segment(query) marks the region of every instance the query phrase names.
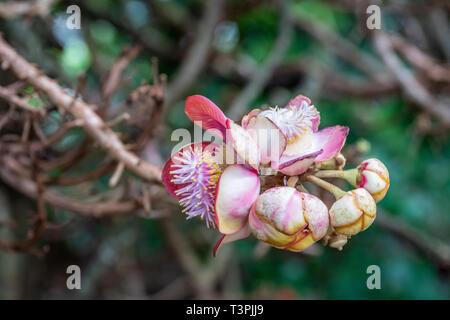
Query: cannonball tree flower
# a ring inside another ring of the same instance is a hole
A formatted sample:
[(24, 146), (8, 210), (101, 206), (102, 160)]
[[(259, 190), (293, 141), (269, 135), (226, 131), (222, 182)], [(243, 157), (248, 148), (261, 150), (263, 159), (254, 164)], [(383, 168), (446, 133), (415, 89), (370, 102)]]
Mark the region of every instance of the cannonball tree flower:
[(260, 163), (260, 153), (253, 139), (247, 131), (233, 121), (225, 116), (218, 106), (208, 99), (199, 95), (187, 97), (185, 105), (185, 112), (190, 119), (195, 123), (199, 124), (203, 129), (207, 130), (223, 139), (226, 144), (227, 150), (227, 164), (229, 157), (229, 148), (233, 151), (236, 156), (235, 160), (239, 163), (248, 165), (258, 171)]
[(304, 250), (327, 234), (329, 222), (328, 210), (324, 203), (318, 198), (310, 194), (302, 193), (291, 187), (275, 187), (267, 190), (258, 197), (250, 212), (249, 225), (251, 231), (257, 239), (261, 240), (278, 248), (298, 252)]
[[(339, 153), (345, 143), (349, 130), (346, 126), (334, 126), (319, 130), (320, 114), (308, 98), (299, 94), (294, 98), (283, 108), (274, 107), (264, 111), (255, 109), (243, 118), (242, 123), (243, 127), (248, 130), (257, 143), (261, 153), (261, 163), (267, 163), (271, 161), (272, 168), (284, 174), (292, 176), (304, 173), (311, 165), (320, 163), (331, 159)], [(278, 148), (270, 147), (274, 142), (278, 142)]]
[(208, 226), (217, 226), (222, 235), (232, 234), (243, 228), (246, 224), (249, 210), (258, 196), (260, 189), (260, 181), (256, 172), (241, 165), (234, 165), (224, 166), (221, 161), (223, 156), (223, 146), (214, 143), (202, 142), (188, 145), (180, 149), (168, 160), (163, 169), (162, 180), (167, 190), (178, 199), (188, 219), (195, 217), (199, 217), (205, 221)]
[[(300, 95), (291, 100), (285, 108), (272, 108), (265, 110), (254, 109), (242, 119), (241, 126), (225, 116), (213, 102), (202, 96), (197, 95), (186, 98), (185, 111), (189, 118), (204, 129), (220, 137), (221, 143), (196, 143), (180, 148), (167, 162), (163, 170), (163, 183), (171, 194), (179, 199), (187, 218), (200, 217), (206, 221), (207, 226), (216, 226), (222, 235), (214, 249), (214, 255), (222, 244), (241, 239), (253, 234), (256, 238), (278, 248), (294, 251), (302, 251), (322, 238), (324, 243), (341, 250), (349, 238), (370, 226), (376, 216), (376, 204), (386, 193), (389, 186), (389, 178), (387, 170), (382, 163), (375, 159), (368, 159), (355, 169), (343, 170), (346, 160), (340, 152), (345, 142), (349, 129), (343, 126), (334, 126), (319, 130), (320, 115), (309, 99)], [(323, 202), (303, 187), (303, 181), (309, 181), (333, 193), (336, 199), (329, 211)], [(344, 178), (357, 189), (347, 192), (320, 178)], [(272, 167), (267, 172), (274, 177), (259, 176), (259, 169)], [(265, 191), (259, 195), (262, 186)]]

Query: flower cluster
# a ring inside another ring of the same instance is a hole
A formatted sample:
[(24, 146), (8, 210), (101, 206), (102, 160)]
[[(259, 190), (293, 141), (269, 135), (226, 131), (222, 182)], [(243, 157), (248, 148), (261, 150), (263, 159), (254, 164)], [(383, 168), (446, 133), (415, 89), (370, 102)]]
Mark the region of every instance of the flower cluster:
[[(305, 249), (321, 239), (333, 247), (341, 249), (349, 237), (369, 228), (376, 216), (376, 203), (385, 196), (389, 187), (389, 175), (385, 166), (378, 159), (368, 159), (354, 169), (344, 171), (345, 159), (340, 152), (345, 143), (349, 130), (346, 126), (334, 126), (319, 130), (320, 114), (308, 98), (300, 95), (291, 100), (284, 108), (255, 109), (243, 118), (240, 125), (225, 116), (215, 104), (203, 96), (196, 95), (186, 98), (185, 111), (191, 120), (220, 138), (220, 143), (210, 142), (192, 143), (176, 151), (167, 162), (163, 170), (162, 179), (167, 190), (178, 199), (187, 218), (200, 217), (208, 226), (216, 226), (222, 235), (215, 248), (214, 253), (222, 244), (247, 237), (252, 234), (258, 239), (278, 248), (297, 252)], [(317, 197), (307, 192), (301, 181), (309, 181), (333, 193), (336, 199), (330, 209)], [(346, 192), (322, 178), (341, 178), (347, 180), (355, 189)], [(266, 188), (263, 171), (275, 177), (278, 182)]]

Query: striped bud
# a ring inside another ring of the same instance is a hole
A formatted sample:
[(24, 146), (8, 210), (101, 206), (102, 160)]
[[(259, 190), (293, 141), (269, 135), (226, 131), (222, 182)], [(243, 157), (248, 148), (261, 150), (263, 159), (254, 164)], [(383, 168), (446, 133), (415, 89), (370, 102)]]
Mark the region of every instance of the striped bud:
[(329, 224), (328, 210), (324, 203), (318, 198), (310, 194), (302, 193), (291, 187), (275, 187), (266, 191), (258, 197), (250, 212), (249, 221), (250, 230), (258, 239), (278, 248), (298, 252), (304, 250), (326, 235)]
[(358, 167), (358, 174), (356, 178), (356, 182), (359, 188), (363, 188), (369, 192), (372, 196), (376, 202), (382, 201), (388, 190), (390, 182), (389, 181), (389, 173), (387, 169), (383, 163), (377, 159), (372, 158), (362, 162)]
[(341, 234), (348, 235), (354, 235), (368, 228), (374, 220), (376, 216), (376, 203), (368, 191), (362, 188), (357, 188), (359, 189), (351, 190), (333, 204), (329, 212), (330, 216), (330, 222), (335, 231)]

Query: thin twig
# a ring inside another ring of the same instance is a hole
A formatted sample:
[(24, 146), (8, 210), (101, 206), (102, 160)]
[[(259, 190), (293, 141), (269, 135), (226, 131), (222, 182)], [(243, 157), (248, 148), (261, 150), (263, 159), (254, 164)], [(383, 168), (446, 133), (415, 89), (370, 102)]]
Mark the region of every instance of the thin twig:
[(5, 87), (0, 86), (0, 97), (5, 100), (12, 104), (13, 104), (25, 110), (30, 112), (35, 113), (42, 115), (45, 115), (45, 110), (42, 108), (36, 108), (30, 105), (27, 100), (16, 95), (14, 91)]

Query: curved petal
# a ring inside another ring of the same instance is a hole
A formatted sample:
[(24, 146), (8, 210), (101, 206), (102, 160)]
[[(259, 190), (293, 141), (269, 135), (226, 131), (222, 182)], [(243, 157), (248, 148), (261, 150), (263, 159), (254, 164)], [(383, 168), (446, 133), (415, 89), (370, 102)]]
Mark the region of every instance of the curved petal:
[(308, 204), (305, 206), (305, 210), (304, 214), (307, 221), (313, 237), (315, 241), (320, 239), (325, 236), (328, 230), (329, 226), (329, 218), (328, 209), (321, 199), (313, 195), (306, 193), (302, 193), (303, 201)]
[(170, 157), (164, 166), (162, 172), (162, 181), (165, 187), (170, 194), (176, 198), (180, 200), (180, 195), (176, 195), (175, 191), (182, 188), (186, 186), (185, 184), (175, 184), (172, 182), (173, 176), (171, 173), (171, 168), (173, 164), (177, 162), (176, 157), (186, 150), (190, 149), (193, 150), (197, 148), (201, 148), (202, 152), (206, 150), (213, 154), (213, 155), (218, 157), (217, 161), (221, 160), (218, 158), (222, 155), (220, 153), (222, 146), (218, 144), (210, 142), (201, 142), (199, 143), (195, 143), (189, 144), (185, 146), (180, 149)]
[(241, 124), (244, 129), (248, 129), (247, 128), (249, 121), (255, 117), (257, 117), (262, 111), (259, 109), (253, 109), (246, 115), (242, 118), (241, 123)]
[(335, 126), (333, 127), (329, 127), (311, 134), (306, 134), (295, 141), (288, 144), (278, 163), (273, 163), (272, 166), (274, 169), (278, 170), (287, 175), (297, 175), (306, 171), (313, 163), (317, 163), (331, 159), (339, 153), (345, 143), (345, 141), (349, 131), (349, 127), (339, 126)]
[(329, 127), (319, 131), (315, 132), (313, 136), (313, 145), (315, 145), (316, 149), (322, 149), (323, 153), (318, 156), (315, 160), (315, 164), (316, 163), (331, 159), (339, 153), (345, 143), (349, 130), (349, 128), (345, 126), (337, 126)]
[(308, 154), (297, 156), (299, 155), (285, 155), (287, 154), (282, 155), (278, 163), (273, 163), (272, 168), (281, 172), (284, 174), (291, 176), (298, 175), (306, 171), (313, 164), (315, 160), (324, 150), (319, 150)]
[(236, 124), (231, 120), (229, 123), (230, 128), (227, 132), (226, 140), (228, 145), (232, 147), (238, 156), (239, 158), (237, 159), (239, 164), (247, 164), (251, 167), (257, 171), (259, 167), (260, 163), (260, 156), (258, 148), (256, 143), (248, 131), (244, 129), (240, 126)]
[(228, 122), (229, 121), (219, 107), (207, 98), (200, 95), (194, 95), (187, 98), (185, 104), (185, 112), (190, 119), (194, 122), (199, 122), (203, 129), (213, 131), (211, 132), (215, 133), (219, 132), (224, 139), (226, 135), (226, 129), (229, 128)]
[(259, 194), (260, 190), (260, 180), (256, 173), (240, 165), (230, 165), (224, 170), (219, 179), (217, 187), (215, 202), (215, 207), (216, 223), (220, 232), (224, 234), (231, 234), (236, 232), (243, 228), (247, 222), (249, 211)]
[(266, 164), (272, 161), (278, 161), (278, 160), (285, 149), (287, 144), (287, 140), (285, 136), (281, 131), (269, 118), (263, 117), (254, 117), (249, 120), (246, 130), (250, 133), (258, 148), (260, 156), (260, 160), (262, 164)]
[(227, 235), (223, 234), (216, 244), (213, 250), (213, 256), (216, 257), (218, 249), (223, 245), (229, 243), (243, 239), (248, 237), (251, 233), (248, 223), (245, 226), (235, 233)]

